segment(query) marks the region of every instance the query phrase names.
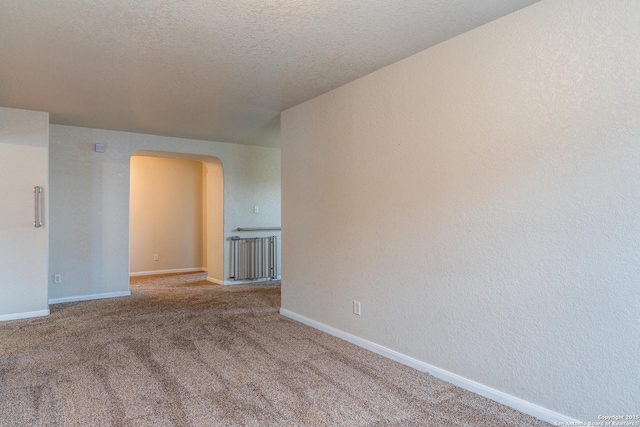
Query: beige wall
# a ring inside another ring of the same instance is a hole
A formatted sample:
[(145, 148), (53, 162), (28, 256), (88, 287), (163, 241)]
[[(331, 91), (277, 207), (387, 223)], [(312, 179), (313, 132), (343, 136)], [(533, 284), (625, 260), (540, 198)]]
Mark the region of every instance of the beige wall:
[[(365, 339), (525, 401), (575, 418), (597, 421), (597, 415), (638, 413), (640, 366), (637, 355), (640, 341), (640, 88), (640, 4), (635, 1), (608, 2), (575, 0), (543, 1), (439, 45), (282, 113), (283, 261), (282, 308)], [(362, 302), (362, 316), (351, 314), (352, 299)]]
[[(218, 284), (224, 283), (225, 265), (224, 198), (224, 170), (220, 159), (212, 156), (156, 151), (141, 150), (136, 152), (136, 156), (141, 156), (165, 159), (179, 159), (198, 162), (201, 166), (203, 199), (202, 208), (202, 246), (203, 266), (208, 271), (207, 279)], [(234, 194), (233, 201), (240, 195)], [(279, 193), (279, 181), (278, 183), (278, 195)]]
[[(223, 261), (218, 261), (219, 277), (211, 278), (223, 282), (229, 275), (229, 237), (236, 234), (233, 229), (240, 227), (280, 225), (280, 149), (185, 139), (57, 125), (51, 125), (49, 158), (51, 187), (50, 208), (51, 223), (50, 236), (50, 272), (63, 274), (63, 283), (49, 285), (49, 299), (60, 300), (90, 296), (108, 296), (119, 295), (129, 290), (129, 216), (130, 160), (132, 155), (144, 151), (152, 153), (162, 152), (171, 157), (183, 155), (185, 160), (198, 160), (203, 157), (219, 159), (219, 165), (208, 169), (224, 176), (224, 188), (213, 189), (224, 199), (224, 210), (221, 215), (224, 223), (214, 248), (209, 248), (208, 259), (215, 255), (214, 250), (222, 254)], [(105, 153), (95, 153), (94, 146), (98, 142), (106, 145)], [(252, 210), (253, 205), (260, 205), (260, 214), (254, 214)], [(213, 262), (207, 262), (210, 276)], [(209, 206), (206, 216), (211, 217), (212, 211)]]
[(224, 172), (223, 167), (220, 161), (209, 159), (203, 159), (204, 165), (206, 197), (204, 206), (205, 214), (203, 227), (206, 231), (206, 238), (204, 250), (208, 274), (208, 280), (219, 283), (224, 281), (225, 263), (224, 265), (225, 256), (224, 211), (221, 207), (224, 206), (224, 181), (223, 183)]
[[(0, 321), (48, 314), (47, 294), (48, 284), (48, 233), (49, 229), (48, 212), (49, 182), (48, 172), (49, 120), (48, 113), (5, 108), (0, 107)], [(34, 228), (34, 186), (42, 186), (44, 191), (41, 195), (43, 227)]]
[[(196, 161), (153, 157), (133, 156), (131, 160), (130, 209), (130, 265), (131, 273), (138, 273), (173, 270), (202, 269), (206, 263), (203, 257), (203, 243), (206, 239), (203, 228), (203, 212), (206, 195), (203, 190), (203, 163)], [(159, 260), (154, 262), (154, 254), (159, 254)]]

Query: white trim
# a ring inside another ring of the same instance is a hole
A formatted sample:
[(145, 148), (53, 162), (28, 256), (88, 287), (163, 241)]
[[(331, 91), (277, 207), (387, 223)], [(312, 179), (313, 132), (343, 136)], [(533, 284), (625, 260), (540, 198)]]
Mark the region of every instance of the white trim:
[(207, 276), (206, 280), (213, 283), (220, 285), (222, 285), (224, 284), (222, 280), (216, 279), (212, 277), (208, 276)]
[(194, 268), (171, 269), (163, 270), (144, 271), (138, 272), (131, 272), (129, 277), (143, 276), (152, 275), (167, 274), (178, 273), (201, 272), (206, 272), (208, 269), (201, 267), (196, 267)]
[(279, 314), (349, 342), (363, 348), (420, 371), (426, 372), (435, 377), (472, 392), (500, 403), (544, 421), (551, 423), (579, 423), (579, 421), (532, 403), (476, 382), (413, 358), (393, 350), (303, 316), (281, 307)]
[(48, 309), (29, 312), (13, 313), (12, 314), (0, 315), (0, 321), (6, 321), (24, 319), (36, 317), (47, 316), (50, 314), (50, 310)]
[(79, 296), (67, 297), (61, 298), (49, 299), (49, 304), (56, 304), (60, 303), (81, 301), (101, 299), (119, 297), (130, 296), (132, 292), (128, 291), (123, 291), (119, 292), (115, 292), (96, 294)]

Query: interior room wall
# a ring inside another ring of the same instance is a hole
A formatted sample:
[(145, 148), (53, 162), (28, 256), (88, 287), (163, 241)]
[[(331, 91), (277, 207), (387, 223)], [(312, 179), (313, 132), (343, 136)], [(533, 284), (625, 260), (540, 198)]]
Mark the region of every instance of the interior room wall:
[(224, 169), (222, 163), (217, 157), (201, 155), (178, 153), (170, 153), (158, 151), (139, 150), (136, 155), (148, 157), (179, 159), (199, 162), (202, 166), (202, 187), (203, 193), (202, 216), (203, 244), (202, 248), (204, 265), (208, 273), (207, 280), (219, 284), (230, 284), (235, 282), (224, 279), (225, 240), (224, 227)]
[[(576, 0), (543, 1), (443, 43), (282, 113), (283, 262), (282, 309), (343, 331), (525, 401), (574, 418), (597, 421), (600, 414), (637, 414), (640, 391), (638, 354), (640, 339), (640, 144), (640, 7), (636, 1), (609, 2)], [(352, 315), (352, 300), (362, 303), (362, 315)]]
[[(49, 314), (49, 308), (47, 303), (48, 277), (48, 232), (49, 228), (48, 205), (49, 188), (48, 173), (49, 113), (6, 108), (0, 107), (0, 320), (8, 320)], [(41, 216), (43, 227), (34, 228), (34, 185), (44, 188), (41, 197)]]
[[(280, 225), (280, 149), (148, 135), (59, 125), (51, 125), (49, 158), (51, 187), (50, 208), (50, 272), (63, 274), (62, 284), (50, 284), (49, 297), (55, 301), (91, 296), (115, 296), (129, 291), (129, 213), (130, 157), (139, 150), (157, 151), (219, 158), (224, 172), (224, 224), (222, 245), (224, 275), (213, 279), (225, 280), (229, 274), (229, 238), (237, 227)], [(98, 153), (93, 150), (96, 143), (105, 144), (105, 153)], [(253, 205), (260, 205), (259, 213), (253, 214)]]
[(224, 205), (224, 173), (223, 166), (220, 161), (204, 160), (204, 166), (205, 180), (204, 185), (206, 189), (206, 202), (204, 206), (206, 214), (204, 225), (207, 237), (204, 251), (206, 255), (206, 260), (208, 275), (208, 280), (218, 283), (224, 283), (224, 277), (229, 277), (224, 275), (225, 268), (224, 259), (226, 244), (225, 246), (224, 225), (224, 210), (218, 208)]
[[(206, 263), (203, 257), (203, 240), (206, 240), (203, 228), (203, 203), (206, 199), (206, 195), (203, 191), (203, 163), (199, 161), (141, 156), (132, 156), (131, 162), (130, 207), (130, 268), (132, 274), (147, 274), (159, 271), (167, 272), (171, 271), (202, 270)], [(158, 261), (154, 260), (154, 254), (158, 254)]]

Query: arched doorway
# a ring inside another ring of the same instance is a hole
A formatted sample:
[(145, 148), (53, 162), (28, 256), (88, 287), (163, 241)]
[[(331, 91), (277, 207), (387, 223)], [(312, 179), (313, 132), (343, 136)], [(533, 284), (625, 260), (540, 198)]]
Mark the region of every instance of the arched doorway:
[(205, 270), (209, 281), (222, 284), (224, 277), (223, 190), (223, 166), (218, 157), (143, 150), (134, 152), (131, 159), (130, 216), (130, 275), (142, 275)]

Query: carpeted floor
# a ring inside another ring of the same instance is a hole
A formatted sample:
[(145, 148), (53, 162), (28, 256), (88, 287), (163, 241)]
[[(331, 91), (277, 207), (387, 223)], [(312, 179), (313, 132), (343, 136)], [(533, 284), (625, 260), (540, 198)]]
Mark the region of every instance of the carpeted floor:
[(278, 315), (281, 291), (277, 283), (223, 287), (205, 282), (203, 273), (132, 278), (132, 297), (52, 305), (50, 317), (0, 323), (0, 426), (404, 426), (544, 426), (548, 424)]

